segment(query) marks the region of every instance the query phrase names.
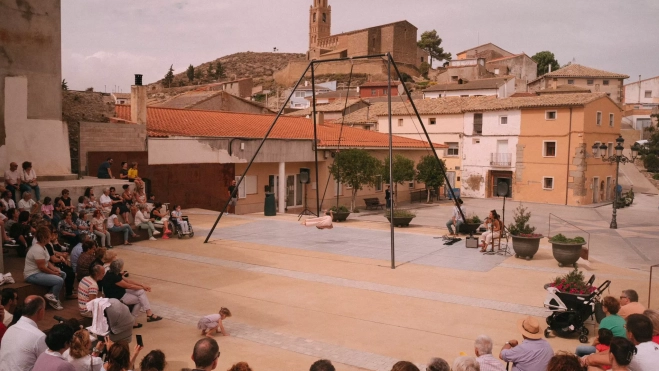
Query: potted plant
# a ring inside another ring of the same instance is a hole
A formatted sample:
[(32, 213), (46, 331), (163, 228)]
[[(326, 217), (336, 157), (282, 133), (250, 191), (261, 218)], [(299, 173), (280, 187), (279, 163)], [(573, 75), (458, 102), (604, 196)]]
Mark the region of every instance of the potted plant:
[(467, 218), (466, 217), (465, 224), (464, 222), (461, 226), (460, 231), (461, 232), (465, 234), (472, 234), (477, 233), (479, 227), (482, 223), (481, 219), (476, 215), (474, 214)]
[(562, 234), (558, 234), (548, 239), (552, 245), (552, 251), (554, 258), (559, 262), (559, 267), (568, 266), (578, 267), (576, 263), (581, 255), (582, 248), (587, 243), (583, 237), (578, 236), (574, 238), (568, 238)]
[(408, 227), (410, 223), (416, 215), (413, 211), (402, 209), (393, 209), (393, 222), (391, 219), (390, 213), (386, 213), (387, 219), (396, 226), (401, 227)]
[(550, 287), (554, 287), (560, 292), (578, 295), (589, 295), (597, 289), (591, 283), (586, 281), (585, 278), (584, 273), (576, 268), (575, 269), (563, 276), (556, 277), (554, 281), (546, 285), (545, 288)]
[(349, 209), (345, 206), (342, 205), (338, 206), (334, 206), (329, 209), (326, 213), (326, 215), (330, 215), (329, 211), (332, 211), (332, 217), (333, 215), (332, 221), (335, 222), (341, 222), (345, 221), (350, 214), (351, 213)]
[(520, 258), (524, 258), (529, 261), (538, 252), (540, 240), (544, 235), (534, 233), (536, 228), (529, 225), (528, 222), (532, 214), (521, 204), (515, 209), (513, 218), (514, 222), (509, 225), (508, 229), (512, 237), (513, 250), (515, 251), (515, 257)]

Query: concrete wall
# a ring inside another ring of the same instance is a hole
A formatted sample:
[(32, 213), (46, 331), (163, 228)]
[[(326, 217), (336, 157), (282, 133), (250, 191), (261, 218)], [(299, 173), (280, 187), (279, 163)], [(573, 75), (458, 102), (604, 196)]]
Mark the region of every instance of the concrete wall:
[[(655, 77), (653, 78), (628, 84), (624, 86), (624, 103), (627, 104), (642, 104), (655, 105), (659, 104), (659, 77)], [(645, 96), (645, 91), (651, 91), (651, 97), (647, 98)]]
[(479, 79), (493, 77), (497, 76), (490, 72), (485, 68), (486, 67), (479, 64), (475, 64), (477, 65), (472, 65), (460, 67), (451, 67), (447, 68), (447, 71), (437, 76), (436, 80), (438, 84), (446, 84), (458, 81), (454, 78), (470, 81)]
[[(59, 1), (24, 1), (0, 0), (0, 100), (0, 163), (6, 164), (10, 161), (22, 162), (29, 159), (34, 162), (36, 173), (46, 175), (57, 175), (70, 174), (70, 157), (68, 153), (68, 135), (62, 135), (66, 130), (66, 125), (62, 124), (61, 78), (61, 10)], [(43, 151), (28, 151), (26, 147), (28, 143), (44, 149)], [(24, 82), (18, 82), (19, 76), (23, 76)]]
[(92, 176), (96, 176), (97, 172), (97, 168), (87, 168), (87, 154), (90, 152), (106, 152), (123, 151), (130, 152), (146, 150), (146, 125), (135, 124), (115, 123), (80, 122), (80, 151), (79, 155), (80, 167), (83, 173)]
[(531, 81), (537, 79), (537, 63), (525, 54), (523, 54), (516, 57), (497, 61), (485, 64), (489, 72), (494, 72), (494, 68), (500, 68), (504, 67), (508, 70), (508, 74), (513, 75), (516, 77), (517, 90), (521, 92), (526, 91), (526, 85)]
[[(57, 119), (31, 118), (28, 100), (28, 78), (24, 76), (4, 78), (4, 130), (4, 142), (0, 147), (0, 164), (7, 164), (13, 161), (19, 164), (25, 161), (31, 161), (38, 176), (50, 176), (71, 174), (71, 166), (69, 148), (69, 135), (67, 125), (61, 121), (61, 116)], [(41, 111), (47, 115), (46, 111)]]
[(479, 90), (460, 90), (442, 91), (438, 91), (424, 92), (424, 99), (434, 99), (442, 97), (450, 97), (473, 96), (497, 96), (499, 90), (495, 89), (481, 89)]
[[(490, 171), (514, 171), (516, 164), (515, 155), (521, 124), (521, 111), (495, 111), (483, 113), (482, 135), (465, 135), (463, 139), (462, 171), (463, 179), (461, 183), (462, 195), (469, 197), (483, 198), (492, 196), (491, 190)], [(497, 165), (491, 163), (491, 154), (498, 154), (498, 144), (500, 140), (507, 141), (507, 149), (506, 153), (510, 154), (511, 165)], [(464, 133), (473, 133), (473, 113), (465, 113), (464, 118)], [(502, 115), (507, 117), (507, 124), (500, 124)]]

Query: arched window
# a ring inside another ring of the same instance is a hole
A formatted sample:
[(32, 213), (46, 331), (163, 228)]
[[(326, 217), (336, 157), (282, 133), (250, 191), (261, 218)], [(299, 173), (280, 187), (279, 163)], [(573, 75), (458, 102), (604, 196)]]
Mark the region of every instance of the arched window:
[(327, 22), (327, 18), (326, 13), (323, 13), (322, 16), (322, 20), (325, 24)]
[(316, 22), (317, 20), (317, 15), (315, 12), (313, 15), (313, 22)]

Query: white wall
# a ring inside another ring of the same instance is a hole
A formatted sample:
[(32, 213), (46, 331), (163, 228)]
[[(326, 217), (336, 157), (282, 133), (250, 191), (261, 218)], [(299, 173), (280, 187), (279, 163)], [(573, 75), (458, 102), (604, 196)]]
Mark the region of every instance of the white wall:
[(7, 168), (9, 163), (13, 161), (19, 164), (25, 161), (33, 162), (33, 167), (38, 176), (53, 175), (71, 175), (71, 166), (67, 124), (59, 120), (29, 119), (27, 115), (28, 99), (28, 80), (26, 76), (5, 77), (5, 110), (4, 114), (6, 135), (5, 145), (0, 146), (0, 164)]
[[(229, 155), (227, 150), (218, 146), (213, 145), (213, 140), (208, 140), (184, 137), (174, 137), (170, 138), (148, 138), (148, 160), (151, 165), (177, 164), (194, 163), (227, 163), (246, 162), (246, 160), (242, 160), (237, 157)], [(228, 140), (215, 140), (226, 143)]]
[[(625, 95), (624, 102), (626, 104), (632, 104), (636, 103), (647, 104), (659, 104), (659, 76), (651, 79), (640, 81), (640, 103), (639, 100), (639, 82), (632, 83), (624, 86), (624, 91)], [(645, 98), (645, 91), (650, 90), (652, 91), (651, 98)]]
[[(461, 195), (468, 197), (482, 198), (486, 197), (486, 184), (490, 170), (514, 171), (516, 164), (515, 156), (521, 124), (521, 111), (495, 111), (493, 112), (483, 112), (482, 135), (473, 135), (473, 112), (465, 113), (464, 118), (464, 132), (462, 158), (462, 170)], [(491, 154), (498, 152), (498, 140), (507, 140), (507, 153), (511, 153), (511, 166), (492, 166), (491, 161)], [(479, 186), (474, 187), (474, 182), (479, 176), (483, 180)], [(507, 117), (507, 125), (500, 124), (501, 115)]]
[(442, 97), (449, 97), (472, 96), (497, 96), (498, 92), (496, 88), (490, 89), (468, 90), (437, 91), (424, 92), (424, 99), (434, 99)]

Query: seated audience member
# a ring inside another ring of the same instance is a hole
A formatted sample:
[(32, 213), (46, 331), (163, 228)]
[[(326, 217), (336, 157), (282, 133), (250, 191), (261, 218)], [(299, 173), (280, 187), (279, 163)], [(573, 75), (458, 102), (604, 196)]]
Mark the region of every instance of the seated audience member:
[(583, 371), (582, 366), (578, 357), (572, 354), (566, 353), (560, 353), (553, 356), (550, 361), (546, 370), (549, 371)]
[(110, 191), (109, 196), (112, 200), (113, 204), (113, 208), (115, 206), (119, 207), (121, 216), (122, 216), (124, 223), (129, 223), (129, 216), (130, 210), (128, 206), (124, 202), (122, 196), (116, 193), (115, 187), (110, 187)]
[(400, 361), (396, 363), (392, 367), (391, 371), (420, 371), (417, 366), (416, 367), (413, 363), (406, 361)]
[(156, 201), (153, 208), (150, 213), (150, 219), (154, 220), (154, 224), (163, 224), (163, 239), (168, 239), (169, 237), (168, 235), (172, 233), (172, 228), (169, 221), (169, 216), (161, 211), (162, 207), (162, 203)]
[(76, 371), (73, 365), (67, 361), (63, 355), (69, 348), (73, 339), (74, 331), (70, 325), (61, 323), (52, 327), (46, 336), (45, 342), (48, 347), (46, 351), (39, 356), (34, 366), (34, 370), (53, 371)]
[(136, 184), (136, 188), (144, 188), (144, 183), (138, 174), (138, 163), (136, 162), (132, 162), (130, 168), (127, 173), (129, 182), (133, 182)]
[(78, 300), (78, 307), (81, 315), (84, 317), (93, 318), (92, 313), (87, 310), (87, 303), (99, 297), (99, 284), (103, 279), (105, 275), (105, 269), (100, 265), (94, 265), (90, 271), (90, 275), (82, 278), (78, 286), (78, 292), (77, 296)]
[(46, 197), (45, 196), (43, 205), (41, 207), (41, 212), (44, 219), (50, 222), (53, 220), (54, 212), (54, 207), (52, 203), (52, 199), (50, 197)]
[(543, 337), (543, 331), (538, 321), (534, 318), (529, 316), (522, 319), (518, 322), (518, 328), (524, 340), (521, 344), (516, 340), (511, 340), (507, 342), (502, 349), (499, 356), (504, 362), (513, 362), (513, 369), (522, 370), (545, 370), (554, 353), (550, 345)]
[(188, 220), (183, 219), (183, 216), (180, 205), (175, 205), (174, 209), (171, 212), (171, 216), (173, 221), (181, 227), (182, 232), (187, 234), (189, 231), (189, 225), (187, 221)]
[(161, 233), (156, 230), (152, 219), (147, 217), (148, 214), (147, 207), (143, 204), (138, 205), (138, 210), (135, 216), (135, 226), (139, 228), (148, 230), (149, 240), (155, 241), (154, 235), (158, 235)]
[(494, 371), (505, 371), (504, 365), (497, 359), (492, 355), (493, 342), (489, 336), (485, 335), (479, 335), (475, 341), (474, 345), (477, 363), (480, 365), (481, 370)]
[(29, 212), (25, 211), (18, 214), (18, 220), (12, 226), (10, 232), (10, 237), (14, 239), (18, 243), (17, 252), (20, 257), (25, 256), (25, 254), (32, 245), (34, 233), (36, 232), (34, 228), (29, 224), (30, 216)]
[(197, 341), (193, 349), (192, 359), (195, 364), (195, 369), (197, 370), (210, 371), (215, 369), (218, 365), (218, 360), (220, 355), (219, 344), (212, 338), (205, 337)]
[(642, 314), (646, 309), (643, 305), (638, 302), (638, 295), (636, 291), (631, 289), (622, 291), (620, 298), (620, 303), (621, 307), (618, 313), (619, 316), (625, 319), (631, 314)]
[(106, 272), (110, 271), (109, 270), (110, 264), (117, 259), (117, 255), (115, 251), (107, 251), (102, 260), (103, 260), (103, 266)]
[(10, 231), (13, 224), (17, 222), (19, 217), (19, 213), (20, 213), (16, 208), (12, 208), (7, 210), (6, 215), (7, 216), (7, 220), (5, 223), (5, 227), (7, 231)]
[(71, 246), (75, 246), (79, 238), (77, 231), (77, 226), (72, 218), (72, 214), (70, 211), (66, 211), (63, 216), (65, 217), (59, 222), (58, 229), (59, 237)]
[(60, 199), (64, 205), (65, 210), (67, 211), (74, 212), (76, 207), (72, 205), (72, 200), (70, 197), (70, 193), (68, 189), (63, 189), (61, 193), (61, 195)]
[(478, 362), (475, 357), (467, 356), (459, 356), (454, 361), (452, 371), (480, 371), (480, 366)]
[(4, 316), (5, 314), (4, 309), (5, 308), (0, 305), (0, 344), (7, 330), (7, 326), (4, 323)]
[[(103, 365), (103, 361), (99, 356), (104, 348), (105, 344), (102, 340), (99, 340), (93, 350), (89, 330), (81, 329), (73, 334), (73, 338), (69, 349), (63, 353), (64, 358), (73, 366), (76, 371), (101, 371)], [(145, 371), (148, 369), (143, 369), (141, 370)]]
[(111, 168), (112, 162), (113, 164), (113, 158), (109, 158), (99, 166), (97, 173), (97, 178), (102, 179), (113, 179)]
[[(13, 247), (17, 246), (14, 240), (9, 237), (7, 224), (10, 220), (6, 214), (6, 210), (1, 202), (0, 205), (0, 234), (2, 241), (2, 245), (9, 246), (13, 246)], [(13, 220), (12, 222), (11, 224), (13, 224)]]
[(140, 371), (164, 371), (167, 364), (164, 353), (160, 350), (153, 350), (146, 355), (142, 360), (140, 364)]
[(52, 224), (57, 227), (59, 223), (64, 217), (65, 212), (67, 211), (66, 207), (61, 199), (61, 197), (56, 197), (54, 201), (53, 202), (53, 208), (54, 206)]
[(311, 371), (335, 371), (335, 367), (333, 365), (329, 360), (325, 359), (321, 359), (316, 361), (311, 365), (310, 370)]
[(645, 310), (643, 314), (648, 317), (651, 321), (653, 326), (653, 336), (652, 341), (658, 344), (659, 344), (659, 310), (655, 310), (650, 309), (646, 310)]
[(35, 207), (36, 203), (32, 198), (32, 194), (29, 192), (23, 192), (21, 200), (18, 203), (18, 209), (21, 211), (26, 211), (30, 213), (30, 214), (34, 214), (35, 212)]
[(100, 196), (99, 201), (101, 208), (104, 213), (109, 214), (111, 211), (113, 207), (113, 201), (110, 197), (110, 189), (108, 188), (104, 188), (103, 190), (103, 194)]
[(95, 210), (91, 222), (91, 228), (92, 232), (96, 235), (100, 242), (99, 245), (101, 247), (105, 246), (108, 248), (112, 248), (111, 241), (111, 236), (107, 228), (106, 219), (100, 210)]
[(228, 370), (229, 371), (252, 371), (251, 367), (245, 362), (238, 362), (230, 367)]
[(124, 342), (129, 343), (132, 339), (132, 334), (134, 322), (134, 318), (131, 313), (128, 307), (122, 303), (117, 299), (111, 298), (107, 300), (110, 305), (111, 306), (105, 309), (105, 315), (107, 319), (110, 330), (109, 337), (112, 342)]
[(79, 215), (83, 213), (84, 211), (84, 214), (91, 214), (95, 211), (95, 207), (91, 204), (91, 202), (89, 198), (85, 196), (80, 196), (78, 199), (78, 203), (76, 209)]
[(128, 163), (126, 162), (121, 162), (121, 169), (119, 175), (119, 179), (129, 180), (128, 179)]
[[(607, 295), (602, 301), (602, 309), (607, 316), (601, 320), (599, 327), (601, 329), (609, 329), (613, 334), (613, 336), (622, 337), (626, 337), (625, 320), (618, 315), (620, 308), (620, 302), (615, 298)], [(596, 347), (599, 343), (597, 338), (592, 345), (586, 345), (578, 346), (575, 352), (575, 354), (579, 357), (597, 352)]]
[(38, 296), (33, 295), (26, 297), (22, 310), (22, 315), (18, 321), (13, 325), (9, 327), (4, 336), (0, 345), (0, 364), (3, 370), (22, 371), (29, 371), (33, 370), (37, 358), (48, 349), (45, 342), (46, 336), (42, 331), (38, 329), (37, 325), (45, 316), (45, 303), (44, 299)]
[[(18, 170), (18, 165), (14, 162), (10, 162), (10, 169), (5, 171), (4, 176), (5, 182), (5, 186), (8, 192), (10, 192), (12, 200), (16, 198), (16, 191), (19, 190), (20, 186), (21, 173)], [(12, 208), (8, 206), (7, 209)], [(5, 199), (3, 194), (3, 199)]]
[[(426, 371), (451, 371), (451, 369), (449, 365), (444, 359), (440, 358), (432, 358), (426, 368)], [(482, 369), (480, 370), (486, 371), (489, 369)], [(492, 369), (495, 370), (499, 370), (497, 369)]]
[(129, 348), (127, 342), (116, 342), (111, 345), (106, 358), (106, 362), (104, 365), (104, 369), (110, 371), (127, 371), (134, 370), (135, 361), (143, 347), (136, 345), (132, 357)]
[(50, 256), (50, 262), (56, 267), (66, 274), (65, 283), (66, 299), (75, 299), (75, 295), (73, 294), (75, 279), (75, 273), (68, 260), (68, 253), (58, 251), (54, 248), (57, 243), (57, 234), (53, 233), (52, 226), (49, 227), (51, 233), (51, 237), (49, 241), (45, 246)]
[(118, 206), (115, 206), (109, 216), (106, 222), (107, 224), (107, 229), (111, 232), (124, 232), (124, 245), (132, 245), (128, 240), (129, 234), (133, 237), (138, 237), (132, 230), (129, 224), (122, 224), (119, 220), (117, 215), (120, 210)]
[(609, 359), (613, 370), (629, 370), (629, 367), (633, 361), (637, 353), (637, 348), (629, 339), (621, 337), (614, 337), (611, 342), (609, 354)]
[(92, 232), (89, 222), (86, 221), (86, 213), (84, 210), (79, 213), (72, 213), (72, 219), (75, 224), (77, 228), (75, 233), (79, 235), (82, 234), (86, 234), (90, 240), (94, 240), (95, 236)]
[(122, 259), (117, 259), (110, 264), (110, 269), (106, 274), (102, 281), (103, 291), (106, 297), (118, 299), (123, 303), (127, 305), (134, 305), (132, 313), (135, 318), (134, 328), (142, 327), (142, 324), (137, 322), (137, 318), (140, 314), (142, 308), (146, 311), (147, 317), (147, 322), (153, 322), (162, 320), (162, 318), (153, 314), (146, 293), (151, 291), (150, 287), (128, 279), (122, 276), (124, 264)]
[(50, 306), (57, 310), (63, 309), (59, 300), (60, 292), (66, 278), (66, 274), (50, 262), (50, 256), (45, 246), (50, 240), (50, 230), (46, 227), (42, 226), (36, 232), (36, 236), (37, 243), (31, 247), (26, 255), (24, 273), (25, 281), (32, 284), (44, 286), (49, 288), (49, 292), (44, 296)]
[(83, 252), (83, 245), (87, 240), (87, 236), (85, 235), (82, 235), (78, 236), (78, 243), (72, 248), (70, 258), (71, 265), (74, 270), (74, 272), (77, 268), (77, 263), (80, 256)]
[(96, 254), (96, 245), (92, 240), (88, 240), (83, 243), (82, 248), (83, 252), (79, 257), (77, 261), (76, 268), (76, 276), (79, 282), (83, 277), (88, 277), (91, 266), (96, 259), (95, 252)]
[(7, 328), (13, 319), (13, 314), (18, 304), (18, 293), (16, 289), (12, 288), (3, 288), (1, 295), (1, 304), (3, 308), (2, 312), (4, 313), (3, 323)]
[(21, 174), (20, 190), (23, 192), (29, 192), (34, 191), (36, 201), (38, 202), (40, 199), (40, 189), (37, 181), (37, 177), (36, 173), (32, 167), (32, 163), (28, 161), (24, 161), (22, 165), (23, 170)]
[(137, 210), (136, 207), (132, 204), (134, 204), (134, 195), (132, 191), (130, 189), (130, 184), (126, 184), (122, 186), (123, 190), (124, 190), (121, 196), (124, 204), (130, 211), (132, 215), (136, 215), (135, 214)]
[(148, 199), (143, 186), (141, 186), (141, 187), (137, 184), (136, 183), (135, 190), (133, 193), (136, 206), (139, 207), (140, 205), (144, 205), (148, 207)]
[(8, 190), (2, 192), (2, 198), (0, 201), (5, 207), (6, 210), (12, 209), (12, 208), (16, 209), (16, 205), (14, 200), (14, 196), (12, 192)]

